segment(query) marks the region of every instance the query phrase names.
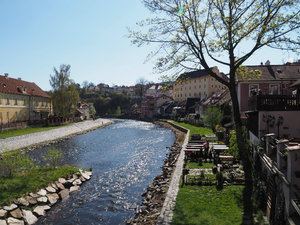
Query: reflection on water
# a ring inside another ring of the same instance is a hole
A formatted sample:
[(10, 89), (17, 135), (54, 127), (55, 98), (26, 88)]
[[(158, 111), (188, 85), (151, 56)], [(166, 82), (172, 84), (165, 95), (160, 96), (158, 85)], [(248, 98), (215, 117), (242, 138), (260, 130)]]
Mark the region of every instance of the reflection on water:
[[(166, 147), (171, 146), (174, 141), (175, 136), (171, 131), (157, 126), (150, 123), (128, 120), (117, 120), (116, 124), (65, 140), (53, 145), (64, 152), (64, 156), (63, 160), (64, 164), (70, 164), (85, 168), (93, 168), (93, 176), (91, 180), (82, 185), (80, 191), (54, 206), (46, 216), (39, 219), (38, 224), (124, 224), (124, 222), (136, 213), (130, 207), (134, 205), (140, 205), (141, 199), (141, 195), (155, 176), (161, 172), (161, 167), (168, 151)], [(43, 156), (50, 146), (41, 148), (36, 149), (29, 154), (40, 164), (44, 164), (45, 160)]]

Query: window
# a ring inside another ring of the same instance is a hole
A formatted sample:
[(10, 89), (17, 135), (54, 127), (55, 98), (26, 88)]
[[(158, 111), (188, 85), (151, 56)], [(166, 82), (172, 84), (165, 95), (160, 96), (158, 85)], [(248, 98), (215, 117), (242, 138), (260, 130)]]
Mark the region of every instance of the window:
[(7, 119), (9, 123), (9, 112), (7, 112)]
[(270, 84), (269, 87), (269, 94), (272, 95), (279, 95), (280, 94), (279, 85), (277, 84)]
[(9, 99), (7, 96), (7, 105), (9, 105), (10, 104)]
[(24, 99), (23, 104), (26, 105), (26, 97), (24, 97)]
[(17, 105), (17, 96), (15, 99), (15, 103), (13, 104)]
[(16, 121), (18, 121), (18, 112), (15, 112)]
[(259, 85), (257, 84), (250, 84), (249, 87), (249, 96), (252, 96), (257, 94), (259, 87)]

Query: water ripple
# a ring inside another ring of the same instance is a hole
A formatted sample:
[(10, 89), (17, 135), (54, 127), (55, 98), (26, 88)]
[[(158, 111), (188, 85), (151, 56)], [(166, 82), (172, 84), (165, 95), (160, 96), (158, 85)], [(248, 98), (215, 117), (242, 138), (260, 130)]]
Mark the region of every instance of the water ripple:
[[(44, 217), (39, 219), (38, 224), (65, 224), (124, 224), (125, 221), (134, 215), (135, 211), (130, 207), (134, 205), (140, 205), (141, 201), (141, 195), (155, 176), (161, 172), (161, 167), (167, 152), (166, 147), (171, 146), (175, 138), (173, 133), (169, 130), (157, 126), (151, 123), (131, 120), (117, 120), (116, 124), (81, 135), (56, 143), (54, 146), (62, 150), (64, 157), (63, 162), (85, 168), (93, 168), (94, 173), (92, 179), (82, 185), (80, 191), (58, 204)], [(50, 146), (34, 150), (30, 154), (40, 164), (45, 164), (44, 154)]]

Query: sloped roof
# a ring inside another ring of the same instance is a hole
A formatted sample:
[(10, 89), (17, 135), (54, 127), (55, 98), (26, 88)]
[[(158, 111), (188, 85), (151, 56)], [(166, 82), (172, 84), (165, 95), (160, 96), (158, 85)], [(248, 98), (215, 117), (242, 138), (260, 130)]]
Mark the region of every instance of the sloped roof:
[[(259, 79), (254, 80), (257, 81), (261, 81), (282, 80), (296, 80), (300, 78), (300, 65), (295, 63), (295, 64), (274, 65), (268, 65), (244, 66), (246, 67), (250, 70), (257, 71), (261, 71), (262, 73)], [(238, 74), (237, 75), (237, 80), (239, 81), (243, 81), (242, 75)]]
[[(22, 81), (24, 80), (12, 78), (1, 75), (0, 76), (0, 93), (15, 94), (21, 95), (34, 96), (50, 98), (50, 96), (46, 93), (39, 87), (34, 83), (32, 82)], [(26, 91), (23, 90), (26, 89)]]

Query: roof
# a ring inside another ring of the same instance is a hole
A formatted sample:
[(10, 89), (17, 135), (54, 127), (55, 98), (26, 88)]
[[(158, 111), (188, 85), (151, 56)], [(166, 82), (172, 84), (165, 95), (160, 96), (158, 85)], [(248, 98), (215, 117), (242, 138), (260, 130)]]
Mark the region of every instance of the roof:
[(30, 96), (36, 96), (50, 98), (50, 96), (34, 83), (32, 82), (22, 81), (24, 80), (19, 79), (11, 78), (7, 76), (0, 75), (0, 93), (14, 94)]
[(199, 70), (191, 72), (181, 74), (178, 78), (177, 80), (186, 79), (192, 79), (208, 76), (210, 76), (204, 69), (203, 70)]
[[(285, 80), (296, 80), (300, 78), (300, 65), (295, 63), (294, 64), (274, 65), (268, 65), (244, 66), (246, 67), (251, 71), (261, 71), (262, 73), (259, 79), (254, 80), (256, 81), (269, 81), (280, 80), (278, 81)], [(242, 75), (238, 74), (237, 75), (237, 80), (239, 81), (243, 81)]]

